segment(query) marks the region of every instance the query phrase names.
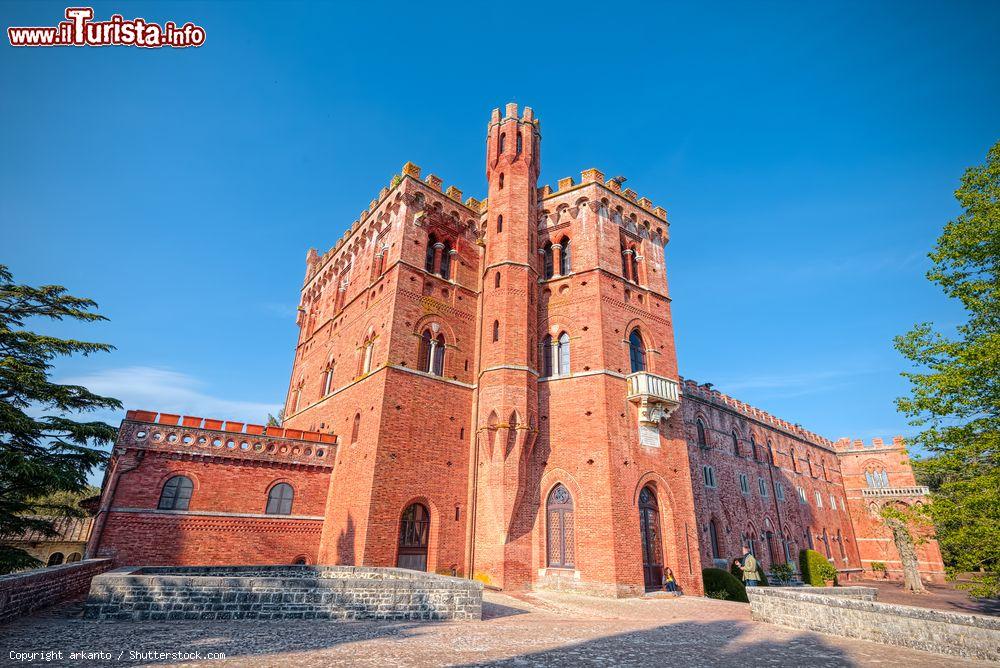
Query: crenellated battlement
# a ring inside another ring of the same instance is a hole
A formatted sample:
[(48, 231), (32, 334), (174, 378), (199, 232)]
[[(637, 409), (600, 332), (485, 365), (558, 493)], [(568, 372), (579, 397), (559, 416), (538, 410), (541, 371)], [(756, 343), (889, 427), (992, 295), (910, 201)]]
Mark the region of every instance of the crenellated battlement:
[(645, 197), (641, 197), (634, 191), (630, 189), (622, 189), (620, 182), (614, 179), (605, 180), (605, 174), (596, 168), (582, 170), (579, 184), (571, 177), (560, 178), (557, 182), (557, 187), (554, 191), (551, 186), (545, 185), (539, 188), (539, 196), (541, 200), (565, 194), (569, 192), (590, 184), (596, 184), (629, 201), (647, 213), (662, 221), (667, 222), (667, 212), (662, 206), (655, 206), (651, 200)]
[(870, 445), (866, 445), (862, 439), (852, 439), (844, 437), (837, 440), (834, 445), (837, 450), (845, 453), (879, 449), (888, 449), (901, 450), (905, 449), (905, 441), (902, 436), (898, 435), (888, 440), (876, 437), (872, 439)]
[(757, 420), (783, 430), (804, 440), (830, 448), (835, 446), (833, 441), (780, 418), (749, 404), (713, 389), (710, 383), (701, 384), (691, 379), (681, 378), (683, 396), (694, 396), (717, 404), (726, 406), (749, 418)]

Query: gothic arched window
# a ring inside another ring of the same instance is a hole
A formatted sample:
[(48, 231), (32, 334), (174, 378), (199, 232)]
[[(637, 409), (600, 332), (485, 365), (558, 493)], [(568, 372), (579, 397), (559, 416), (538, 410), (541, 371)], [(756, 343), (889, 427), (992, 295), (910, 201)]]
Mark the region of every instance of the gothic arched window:
[(722, 559), (717, 522), (714, 518), (710, 520), (709, 525), (710, 542), (712, 553), (712, 557), (715, 559)]
[(569, 274), (571, 271), (571, 260), (570, 239), (567, 237), (563, 237), (560, 243), (562, 248), (561, 249), (559, 268), (559, 273), (564, 276)]
[(193, 484), (190, 478), (183, 476), (172, 476), (164, 485), (162, 489), (157, 508), (163, 510), (188, 510), (193, 491)]
[(552, 360), (552, 335), (547, 335), (542, 339), (541, 346), (541, 377), (548, 377), (552, 376), (553, 367)]
[(519, 131), (516, 137), (516, 153), (519, 154), (523, 151), (523, 140), (522, 136)]
[(697, 440), (697, 444), (702, 447), (708, 447), (705, 427), (703, 422), (700, 418), (696, 419)]
[(426, 372), (429, 372), (431, 368), (431, 355), (430, 355), (432, 335), (430, 329), (425, 329), (420, 338), (418, 357), (418, 370)]
[(435, 251), (434, 247), (437, 242), (436, 236), (433, 234), (429, 235), (425, 252), (425, 270), (429, 273), (433, 273), (434, 269)]
[(498, 215), (497, 219), (496, 230), (497, 233), (501, 233), (503, 230), (503, 217), (502, 215)]
[(629, 347), (630, 368), (632, 373), (642, 372), (646, 370), (646, 353), (641, 334), (638, 328), (634, 328), (629, 335), (628, 339)]
[(351, 438), (350, 443), (352, 444), (356, 443), (359, 435), (360, 424), (361, 418), (360, 413), (356, 413), (354, 417), (352, 428)]
[(501, 133), (499, 139), (499, 153), (502, 154), (505, 152), (505, 143), (506, 137), (505, 133)]
[(755, 437), (751, 434), (750, 440), (752, 456), (755, 461), (759, 460), (757, 445), (755, 441)]
[(292, 486), (287, 483), (278, 483), (269, 490), (265, 513), (273, 515), (290, 515), (291, 511), (294, 492)]
[(739, 440), (737, 432), (733, 431), (731, 435), (732, 442), (733, 454), (738, 457), (740, 456)]
[(568, 333), (564, 332), (559, 335), (557, 345), (557, 375), (568, 375), (570, 372), (570, 338)]
[(332, 359), (328, 361), (324, 374), (322, 395), (325, 396), (329, 395), (333, 387), (333, 379), (335, 366), (335, 362)]
[(434, 342), (431, 368), (429, 369), (431, 373), (439, 376), (443, 376), (444, 368), (445, 340), (443, 333), (440, 333)]
[(552, 568), (574, 568), (575, 558), (574, 510), (572, 497), (564, 485), (558, 484), (549, 494), (546, 506), (547, 516), (547, 565)]
[(551, 242), (547, 242), (544, 247), (543, 264), (543, 278), (548, 279), (552, 278), (554, 274), (553, 257), (553, 250)]
[(443, 246), (439, 275), (446, 280), (450, 278), (451, 268), (451, 253), (452, 247), (450, 242), (446, 241)]
[(500, 334), (500, 324), (498, 320), (493, 322), (492, 338), (493, 342), (498, 342)]

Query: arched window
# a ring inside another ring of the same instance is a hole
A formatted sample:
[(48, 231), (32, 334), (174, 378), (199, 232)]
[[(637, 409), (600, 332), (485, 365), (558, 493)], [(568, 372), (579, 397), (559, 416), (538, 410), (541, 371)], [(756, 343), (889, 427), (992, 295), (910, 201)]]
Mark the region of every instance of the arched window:
[(371, 371), (373, 358), (374, 340), (375, 336), (373, 332), (365, 341), (363, 346), (361, 364), (360, 375), (366, 375)]
[(82, 557), (81, 553), (77, 552), (73, 552), (66, 558), (66, 563), (75, 563), (81, 561)]
[(722, 557), (719, 540), (719, 535), (717, 522), (714, 518), (709, 521), (709, 527), (710, 541), (712, 553), (712, 557), (715, 559), (721, 559)]
[(47, 566), (55, 566), (63, 564), (64, 560), (64, 554), (60, 552), (53, 552), (49, 557), (47, 561)]
[(287, 483), (278, 483), (269, 490), (265, 513), (273, 515), (290, 515), (291, 511), (294, 492), (292, 486)]
[(351, 438), (350, 443), (352, 444), (356, 443), (358, 438), (361, 418), (360, 413), (356, 413), (354, 417), (352, 428)]
[(732, 442), (733, 454), (738, 457), (740, 456), (739, 440), (737, 432), (733, 431), (731, 435)]
[(568, 275), (571, 271), (571, 260), (570, 239), (567, 237), (562, 237), (561, 244), (562, 248), (560, 257), (559, 270), (560, 275)]
[(755, 437), (751, 434), (750, 441), (752, 454), (752, 458), (756, 461), (760, 460), (759, 459), (757, 445), (755, 441)]
[(499, 176), (498, 183), (499, 188), (501, 191), (504, 187), (504, 175), (502, 172)]
[(452, 247), (450, 242), (446, 241), (443, 248), (439, 274), (442, 278), (447, 280), (450, 278), (451, 262), (451, 253)]
[(563, 332), (558, 336), (557, 351), (557, 371), (558, 375), (568, 375), (570, 372), (570, 338), (567, 332)]
[(629, 335), (628, 339), (629, 345), (630, 368), (632, 373), (642, 372), (646, 370), (646, 353), (641, 334), (638, 328), (634, 328)]
[(770, 463), (774, 463), (773, 450), (773, 446), (772, 442), (769, 438), (766, 445), (767, 449), (765, 455), (766, 456), (765, 461)]
[(406, 508), (401, 517), (397, 564), (400, 568), (422, 571), (427, 571), (427, 557), (429, 538), (430, 518), (426, 507), (418, 503), (414, 503)]
[(631, 264), (631, 278), (634, 283), (639, 283), (639, 275), (638, 254), (637, 250), (633, 245), (632, 252), (628, 258)]
[(506, 139), (505, 133), (501, 133), (499, 140), (499, 153), (502, 154), (505, 152), (505, 137)]
[(499, 271), (495, 274), (495, 288), (499, 288), (501, 285), (501, 275)]
[(500, 234), (503, 230), (503, 217), (502, 215), (498, 215), (497, 219), (496, 232)]
[(500, 324), (498, 320), (495, 320), (493, 324), (492, 337), (493, 342), (498, 342), (500, 334)]
[(552, 278), (554, 274), (552, 242), (547, 242), (544, 247), (543, 264), (543, 278), (546, 279)]
[(553, 369), (552, 358), (552, 335), (547, 335), (542, 339), (541, 346), (541, 350), (540, 354), (541, 360), (541, 377), (551, 377)]
[(697, 440), (697, 444), (702, 447), (707, 447), (707, 440), (705, 428), (703, 421), (700, 418), (696, 419)]
[(519, 131), (516, 137), (516, 153), (519, 154), (523, 151), (523, 140), (522, 136)]
[(437, 242), (436, 236), (433, 234), (429, 235), (425, 252), (425, 270), (429, 273), (433, 273), (434, 269), (435, 251), (434, 247)]
[(331, 393), (333, 386), (333, 380), (335, 363), (332, 359), (328, 361), (324, 374), (323, 387), (322, 395), (326, 396)]
[(430, 329), (425, 329), (420, 338), (418, 358), (418, 368), (420, 371), (429, 372), (431, 368), (431, 347), (432, 335)]
[(187, 476), (174, 476), (167, 480), (162, 489), (157, 509), (172, 510), (188, 510), (193, 490), (193, 483)]
[(430, 371), (432, 373), (439, 376), (443, 376), (444, 368), (445, 340), (443, 333), (438, 335), (438, 336), (434, 342), (432, 360), (432, 365)]
[(572, 497), (564, 485), (558, 484), (549, 494), (546, 506), (547, 514), (547, 563), (550, 568), (574, 568), (575, 556), (574, 510)]

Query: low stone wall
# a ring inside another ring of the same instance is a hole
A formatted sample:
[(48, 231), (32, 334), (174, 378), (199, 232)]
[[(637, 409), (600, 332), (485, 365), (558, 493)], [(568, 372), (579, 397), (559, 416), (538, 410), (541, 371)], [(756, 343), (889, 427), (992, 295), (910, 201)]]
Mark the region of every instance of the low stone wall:
[[(1000, 618), (888, 604), (829, 594), (826, 588), (813, 590), (761, 588), (748, 588), (752, 619), (792, 627), (967, 658), (1000, 661)], [(859, 587), (842, 589), (869, 589)]]
[(344, 566), (247, 566), (243, 567), (155, 567), (119, 569), (94, 578), (84, 613), (87, 618), (129, 620), (212, 619), (379, 619), (402, 620), (481, 620), (483, 586), (480, 582), (401, 569)]
[(796, 591), (803, 593), (844, 598), (857, 600), (876, 601), (878, 594), (878, 589), (873, 587), (855, 586), (845, 586), (843, 587), (826, 587), (820, 588), (804, 587), (806, 588), (799, 587)]
[(92, 559), (58, 566), (42, 568), (0, 577), (0, 624), (82, 594), (89, 590), (92, 578), (110, 569), (112, 565), (112, 559)]

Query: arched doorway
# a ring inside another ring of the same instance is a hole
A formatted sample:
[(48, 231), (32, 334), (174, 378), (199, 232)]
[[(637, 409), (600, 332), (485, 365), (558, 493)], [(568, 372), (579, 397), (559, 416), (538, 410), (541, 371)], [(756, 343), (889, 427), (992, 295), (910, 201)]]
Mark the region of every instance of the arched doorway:
[(397, 567), (421, 571), (427, 571), (427, 561), (429, 530), (429, 514), (425, 506), (419, 503), (413, 503), (405, 509), (401, 517)]
[(640, 524), (642, 536), (642, 547), (644, 582), (645, 588), (648, 590), (661, 588), (662, 584), (663, 568), (662, 545), (659, 520), (659, 509), (655, 494), (650, 487), (645, 487), (640, 491), (639, 500)]

